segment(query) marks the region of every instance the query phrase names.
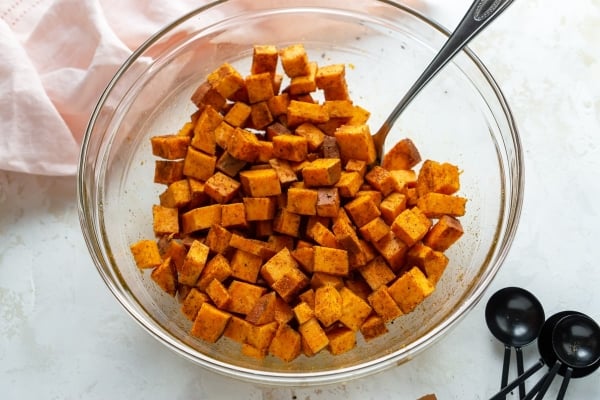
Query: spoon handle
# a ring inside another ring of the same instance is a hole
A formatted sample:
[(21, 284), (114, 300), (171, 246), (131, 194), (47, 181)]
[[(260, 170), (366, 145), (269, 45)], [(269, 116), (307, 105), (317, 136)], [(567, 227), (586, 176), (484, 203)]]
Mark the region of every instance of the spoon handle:
[[(515, 349), (517, 365), (517, 371), (518, 375), (522, 375), (524, 372), (524, 368), (523, 357), (522, 348), (520, 347), (516, 347)], [(522, 382), (519, 386), (519, 400), (523, 400), (526, 394), (525, 383), (526, 382)]]
[(503, 365), (501, 379), (501, 384), (500, 388), (502, 388), (506, 386), (508, 382), (508, 376), (510, 360), (511, 351), (511, 347), (507, 345), (505, 345), (504, 350)]
[(434, 58), (400, 101), (395, 107), (375, 136), (377, 136), (376, 141), (382, 145), (378, 147), (383, 148), (383, 143), (387, 134), (398, 117), (410, 102), (431, 79), (441, 69), (460, 51), (467, 45), (469, 41), (473, 38), (506, 9), (514, 0), (475, 0), (467, 12), (443, 46)]
[(561, 386), (558, 393), (557, 400), (563, 400), (564, 397), (573, 371), (572, 367), (568, 367), (565, 372)]
[(544, 362), (541, 358), (537, 363), (532, 366), (510, 383), (497, 393), (490, 398), (490, 400), (499, 400), (503, 399), (506, 395), (521, 383), (523, 382), (540, 369), (544, 366)]
[(536, 397), (535, 396), (535, 400), (539, 400), (543, 399), (544, 396), (549, 387), (553, 380), (556, 374), (560, 368), (561, 367), (561, 363), (557, 362), (555, 362), (553, 366), (546, 375), (543, 379), (543, 383)]

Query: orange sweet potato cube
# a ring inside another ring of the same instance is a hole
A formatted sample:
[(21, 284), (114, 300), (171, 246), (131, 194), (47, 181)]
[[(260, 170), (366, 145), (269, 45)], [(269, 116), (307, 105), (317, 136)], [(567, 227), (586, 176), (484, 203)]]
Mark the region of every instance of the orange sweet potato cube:
[(290, 187), (287, 192), (287, 210), (293, 213), (301, 215), (316, 215), (316, 207), (318, 198), (318, 194), (316, 190), (304, 188)]
[(258, 349), (267, 350), (276, 332), (278, 325), (279, 324), (275, 321), (262, 325), (251, 325), (251, 333), (247, 339), (247, 343), (253, 346)]
[(316, 62), (309, 62), (306, 74), (293, 77), (290, 82), (289, 86), (287, 90), (290, 94), (295, 95), (310, 93), (317, 89), (316, 80), (316, 75), (318, 67)]
[(361, 227), (360, 232), (363, 238), (371, 242), (375, 242), (379, 240), (385, 236), (389, 232), (390, 228), (381, 217), (377, 217)]
[(404, 314), (390, 294), (387, 285), (382, 285), (368, 295), (367, 300), (375, 312), (387, 323)]
[(224, 121), (233, 127), (244, 127), (247, 121), (250, 116), (252, 108), (248, 105), (242, 102), (235, 102), (234, 104), (224, 116)]
[(363, 299), (346, 287), (344, 287), (339, 290), (342, 300), (342, 315), (338, 320), (350, 329), (356, 332), (359, 330), (361, 325), (370, 314), (372, 310), (371, 306)]
[(278, 60), (278, 51), (276, 47), (272, 45), (255, 45), (253, 48), (253, 54), (251, 68), (251, 74), (258, 74), (267, 72), (273, 75), (277, 72), (276, 71)]
[(349, 271), (348, 252), (345, 250), (319, 246), (314, 246), (314, 272), (324, 272), (332, 275), (344, 277), (348, 275)]
[(222, 149), (227, 150), (227, 147), (229, 139), (234, 133), (236, 127), (233, 126), (226, 122), (223, 122), (217, 126), (214, 131), (214, 135), (216, 144)]
[(244, 197), (243, 202), (245, 207), (246, 217), (246, 221), (266, 221), (274, 219), (276, 208), (276, 199), (272, 197)]
[(253, 284), (233, 279), (228, 288), (228, 292), (231, 299), (227, 306), (227, 310), (234, 313), (246, 315), (251, 312), (254, 307), (263, 294), (266, 292), (266, 288)]
[(449, 261), (448, 257), (440, 251), (434, 250), (420, 241), (411, 247), (406, 256), (408, 264), (417, 266), (422, 270), (433, 285), (435, 285), (441, 277)]
[(262, 259), (260, 256), (238, 249), (237, 248), (232, 257), (230, 263), (232, 277), (251, 283), (255, 283), (262, 265)]
[(317, 85), (321, 89), (333, 86), (339, 86), (345, 83), (345, 64), (331, 64), (333, 65), (320, 66), (316, 76)]
[(300, 136), (306, 138), (308, 146), (308, 150), (313, 152), (320, 148), (324, 140), (325, 135), (322, 130), (317, 127), (313, 124), (308, 122), (298, 125), (295, 130), (295, 134)]
[(342, 171), (339, 179), (335, 186), (339, 191), (340, 197), (350, 198), (354, 198), (359, 191), (364, 181), (359, 172), (353, 171)]
[(273, 117), (266, 101), (262, 101), (252, 104), (251, 109), (251, 117), (252, 127), (256, 129), (263, 129), (274, 121)]
[(223, 63), (220, 67), (208, 75), (207, 80), (214, 89), (224, 98), (229, 99), (233, 97), (238, 90), (244, 86), (244, 79), (235, 68), (228, 63)]
[(261, 325), (269, 323), (275, 320), (275, 314), (277, 298), (276, 293), (272, 291), (269, 291), (261, 296), (255, 303), (251, 310), (246, 314), (246, 320), (251, 323), (255, 325)]
[(411, 169), (404, 170), (393, 170), (389, 171), (396, 183), (396, 191), (403, 193), (409, 188), (415, 187), (417, 182), (417, 175), (415, 171)]
[(380, 210), (382, 218), (386, 224), (391, 225), (396, 218), (400, 213), (406, 209), (406, 196), (403, 194), (397, 192), (393, 192), (388, 196), (384, 198), (380, 204)]
[(267, 102), (271, 114), (275, 119), (283, 115), (284, 117), (287, 113), (287, 109), (289, 105), (290, 101), (289, 94), (287, 93), (281, 93), (283, 94), (276, 95), (270, 98)]
[(308, 143), (306, 138), (295, 135), (279, 135), (272, 138), (273, 148), (273, 155), (278, 158), (295, 162), (299, 162), (306, 159), (308, 152)]
[(422, 160), (419, 152), (413, 141), (408, 137), (397, 142), (385, 155), (382, 161), (382, 167), (388, 170), (407, 170), (412, 168)]
[(211, 106), (207, 106), (202, 111), (194, 127), (194, 134), (191, 141), (191, 146), (208, 154), (214, 155), (216, 151), (216, 141), (214, 131), (223, 121), (223, 116)]
[(240, 172), (240, 180), (245, 194), (254, 197), (263, 197), (276, 196), (281, 194), (281, 185), (276, 170), (271, 168), (265, 169), (247, 170)]
[(312, 246), (310, 247), (305, 247), (297, 248), (291, 251), (291, 254), (295, 260), (299, 263), (303, 270), (309, 273), (312, 273), (314, 269), (314, 250)]
[(362, 177), (364, 177), (366, 173), (367, 169), (367, 163), (364, 161), (351, 159), (347, 161), (347, 162), (344, 169), (349, 172), (357, 172)]
[(209, 253), (209, 247), (197, 240), (194, 240), (189, 249), (183, 263), (180, 268), (177, 269), (179, 283), (191, 286), (195, 285), (199, 277), (207, 262)]
[(222, 335), (231, 317), (230, 313), (220, 310), (206, 301), (201, 307), (197, 314), (196, 318), (190, 332), (194, 336), (211, 343), (216, 342)]
[(372, 290), (376, 290), (380, 287), (389, 283), (397, 277), (388, 265), (386, 261), (380, 255), (367, 264), (358, 268), (360, 274)]
[(224, 227), (245, 227), (249, 224), (246, 219), (246, 214), (245, 205), (242, 203), (231, 203), (222, 205), (221, 224)]
[(419, 304), (434, 291), (434, 286), (427, 278), (419, 268), (415, 266), (403, 274), (393, 283), (388, 288), (389, 293), (399, 306), (403, 313), (408, 313), (414, 310), (417, 305)]
[(337, 327), (327, 332), (327, 336), (329, 340), (328, 351), (333, 355), (339, 355), (347, 352), (353, 349), (356, 345), (356, 333), (350, 329), (345, 327)]
[(281, 209), (275, 216), (273, 223), (273, 230), (276, 232), (294, 237), (298, 237), (301, 223), (301, 216), (285, 209)]
[(315, 124), (319, 124), (327, 122), (329, 120), (329, 116), (323, 107), (317, 103), (310, 103), (291, 99), (286, 111), (287, 125), (290, 127), (296, 127), (307, 122)]
[(291, 362), (299, 356), (301, 352), (301, 335), (287, 324), (280, 324), (269, 346), (269, 354), (279, 358), (285, 362)]
[(185, 213), (181, 214), (181, 225), (182, 227), (181, 232), (185, 234), (210, 228), (212, 225), (221, 223), (221, 205), (217, 204), (208, 206), (200, 207), (191, 210)]
[(430, 192), (440, 193), (448, 195), (452, 194), (458, 191), (460, 187), (459, 176), (459, 171), (457, 166), (447, 163), (441, 163), (431, 160), (425, 160), (419, 172), (416, 185), (418, 195), (421, 197)]
[(346, 160), (355, 159), (364, 161), (369, 164), (372, 164), (376, 158), (376, 153), (373, 140), (368, 125), (363, 124), (361, 125), (341, 125), (335, 132), (335, 137), (341, 153), (341, 159)]
[(311, 277), (311, 288), (316, 289), (325, 286), (331, 286), (337, 289), (341, 289), (344, 285), (344, 279), (341, 277), (322, 272), (314, 272)]
[(333, 286), (329, 285), (325, 285), (317, 288), (315, 291), (315, 299), (314, 314), (324, 327), (328, 327), (334, 324), (342, 316), (342, 299), (337, 289)]
[(295, 269), (299, 271), (297, 263), (291, 255), (289, 248), (283, 248), (262, 265), (260, 273), (261, 275), (269, 285), (273, 285), (277, 281), (287, 274), (292, 274)]
[(229, 243), (232, 235), (232, 233), (230, 232), (221, 225), (217, 224), (213, 224), (210, 228), (208, 233), (206, 237), (205, 244), (213, 253), (224, 254), (229, 247)]
[(221, 110), (225, 106), (226, 102), (226, 98), (222, 96), (219, 92), (212, 87), (209, 82), (204, 82), (200, 85), (199, 85), (192, 95), (190, 100), (199, 108), (197, 109), (202, 109), (206, 106), (211, 106), (217, 110)]
[(156, 267), (162, 263), (162, 259), (159, 250), (157, 242), (154, 240), (144, 239), (130, 245), (130, 249), (134, 258), (134, 260), (138, 268), (152, 268)]
[(186, 178), (178, 181), (171, 183), (164, 192), (159, 195), (160, 205), (164, 207), (175, 208), (180, 208), (184, 207), (190, 203), (192, 199), (189, 182)]
[(236, 159), (229, 153), (225, 151), (221, 155), (218, 159), (216, 165), (216, 169), (220, 171), (226, 175), (233, 178), (247, 165), (246, 161)]
[(385, 169), (379, 166), (375, 166), (366, 174), (365, 179), (372, 187), (379, 191), (385, 196), (386, 196), (393, 192), (396, 188), (396, 182), (392, 175)]
[(154, 177), (153, 182), (161, 184), (167, 184), (167, 185), (179, 180), (184, 179), (184, 161), (179, 160), (175, 161), (165, 160), (155, 160), (155, 166)]
[(156, 235), (161, 235), (175, 233), (179, 233), (179, 214), (177, 208), (164, 207), (160, 205), (153, 205), (152, 209), (153, 219), (153, 230)]
[(169, 160), (184, 159), (190, 142), (189, 136), (175, 135), (164, 135), (162, 136), (155, 136), (151, 138), (152, 154), (158, 157)]
[(383, 319), (377, 315), (370, 315), (361, 326), (360, 331), (366, 342), (368, 342), (378, 337), (383, 335), (388, 332), (388, 330)]
[(302, 170), (303, 182), (308, 187), (331, 186), (337, 183), (341, 176), (341, 163), (339, 159), (333, 158), (319, 158), (306, 165)]
[(326, 100), (323, 105), (326, 111), (328, 112), (330, 119), (338, 119), (343, 121), (347, 121), (354, 116), (354, 106), (352, 102), (348, 100)]
[(223, 332), (223, 336), (241, 344), (247, 343), (248, 337), (252, 334), (253, 330), (253, 324), (246, 320), (236, 315), (232, 315)]
[(247, 238), (241, 235), (242, 234), (233, 233), (230, 240), (229, 245), (234, 248), (250, 253), (265, 259), (272, 257), (276, 253), (272, 250), (267, 242), (261, 240), (255, 239)]
[(265, 101), (269, 99), (274, 96), (272, 81), (272, 76), (268, 71), (263, 73), (248, 75), (245, 80), (249, 101), (252, 104)]
[(430, 247), (434, 250), (441, 251), (445, 251), (463, 235), (464, 231), (462, 225), (459, 220), (444, 214), (425, 236), (423, 240), (424, 244)]
[(177, 289), (177, 273), (175, 265), (172, 261), (171, 257), (167, 257), (162, 263), (152, 270), (151, 275), (151, 279), (163, 290), (171, 296), (175, 296)]
[(354, 199), (345, 205), (344, 208), (348, 213), (355, 225), (360, 228), (369, 222), (381, 215), (379, 209), (375, 203), (370, 197), (366, 196), (359, 196)]
[(311, 354), (316, 354), (329, 345), (329, 340), (326, 334), (316, 318), (313, 317), (304, 323), (299, 326), (298, 330), (302, 337), (304, 343), (307, 347)]
[(230, 202), (237, 194), (241, 184), (236, 180), (220, 172), (217, 172), (209, 178), (205, 183), (204, 192), (215, 201), (222, 204)]
[(230, 134), (227, 139), (226, 149), (231, 155), (237, 159), (249, 162), (254, 162), (258, 156), (260, 144), (256, 136), (251, 132), (245, 129), (239, 128), (235, 128)]
[(190, 292), (188, 293), (183, 302), (181, 308), (182, 313), (186, 316), (189, 320), (194, 321), (201, 307), (205, 302), (209, 301), (209, 297), (204, 293), (200, 291), (196, 288), (191, 288)]
[(403, 241), (398, 239), (391, 230), (388, 234), (378, 241), (372, 243), (377, 250), (386, 260), (394, 272), (398, 272), (403, 267), (408, 246)]
[(340, 208), (341, 203), (340, 200), (339, 192), (337, 188), (318, 188), (317, 191), (317, 195), (316, 212), (318, 216), (334, 218), (338, 215)]
[(307, 227), (307, 235), (311, 238), (317, 243), (322, 246), (332, 248), (338, 248), (338, 243), (336, 237), (329, 229), (320, 222), (317, 222), (308, 226)]
[(397, 216), (392, 224), (391, 228), (394, 234), (407, 245), (410, 246), (414, 245), (417, 241), (421, 240), (427, 233), (432, 224), (430, 219), (417, 207), (405, 210)]
[(196, 285), (201, 291), (204, 291), (209, 284), (215, 279), (222, 282), (231, 276), (232, 271), (229, 263), (228, 259), (221, 254), (217, 254), (209, 260), (202, 272)]
[(287, 160), (278, 159), (274, 158), (269, 160), (269, 163), (276, 173), (279, 179), (281, 185), (286, 185), (290, 183), (296, 182), (298, 179), (296, 174)]
[(417, 199), (417, 206), (428, 218), (439, 218), (445, 215), (456, 217), (464, 215), (467, 199), (459, 196), (442, 194), (442, 193), (430, 192), (422, 196)]
[(293, 307), (294, 316), (298, 324), (302, 324), (306, 322), (315, 316), (314, 308), (304, 301), (302, 301)]
[(231, 298), (226, 288), (223, 283), (216, 279), (213, 279), (207, 286), (205, 289), (205, 292), (213, 303), (220, 309), (226, 309), (231, 301)]
[(279, 54), (282, 66), (287, 76), (291, 78), (307, 75), (309, 72), (309, 60), (303, 44), (294, 44), (284, 48), (279, 51)]
[(191, 147), (190, 147), (184, 160), (183, 169), (183, 174), (189, 177), (204, 181), (205, 181), (213, 175), (216, 165), (217, 157), (212, 155), (208, 155)]

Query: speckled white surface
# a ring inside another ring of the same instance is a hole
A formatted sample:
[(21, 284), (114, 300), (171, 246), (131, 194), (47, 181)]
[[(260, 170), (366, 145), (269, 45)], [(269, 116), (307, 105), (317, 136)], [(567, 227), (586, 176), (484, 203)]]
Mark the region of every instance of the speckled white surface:
[[(565, 309), (577, 309), (600, 321), (600, 245), (600, 79), (600, 0), (519, 0), (472, 44), (505, 93), (520, 129), (526, 162), (526, 190), (521, 222), (512, 250), (487, 295), (475, 309), (443, 339), (410, 362), (379, 374), (338, 385), (315, 388), (265, 388), (219, 376), (188, 363), (153, 339), (127, 315), (105, 287), (93, 265), (80, 232), (75, 195), (75, 179), (42, 177), (0, 172), (0, 398), (5, 399), (312, 399), (415, 399), (427, 393), (436, 393), (439, 399), (486, 399), (498, 389), (503, 347), (488, 333), (482, 314), (487, 299), (496, 289), (515, 284), (535, 292), (549, 314)], [(414, 1), (410, 3), (452, 29), (471, 0)], [(571, 382), (567, 396), (571, 399), (600, 399), (599, 373)], [(525, 347), (526, 366), (538, 360), (535, 346)], [(559, 381), (555, 381), (547, 398), (555, 398)]]

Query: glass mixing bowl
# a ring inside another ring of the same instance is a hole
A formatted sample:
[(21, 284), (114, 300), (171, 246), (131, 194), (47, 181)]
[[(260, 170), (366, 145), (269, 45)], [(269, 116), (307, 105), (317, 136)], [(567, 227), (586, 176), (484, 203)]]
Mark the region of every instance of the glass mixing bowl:
[(513, 239), (521, 210), (523, 185), (522, 154), (518, 133), (507, 103), (491, 75), (471, 51), (463, 51), (421, 92), (400, 118), (388, 138), (387, 147), (403, 137), (411, 137), (425, 158), (454, 163), (462, 170), (460, 195), (468, 198), (467, 213), (461, 220), (466, 234), (447, 252), (450, 262), (434, 293), (412, 312), (389, 324), (389, 333), (367, 343), (359, 337), (356, 349), (336, 357), (324, 351), (313, 357), (301, 356), (290, 364), (269, 356), (261, 361), (241, 355), (239, 345), (226, 339), (210, 345), (189, 335), (190, 323), (180, 311), (178, 301), (162, 292), (149, 277), (135, 266), (128, 245), (140, 239), (153, 237), (151, 209), (163, 187), (153, 183), (154, 163), (149, 140), (150, 136), (176, 132), (195, 110), (189, 96), (208, 73), (226, 61), (243, 73), (249, 72), (253, 44), (272, 44), (279, 47), (302, 42), (311, 58), (321, 64), (346, 63), (346, 76), (353, 101), (371, 111), (370, 125), (373, 133), (444, 42), (448, 32), (423, 15), (403, 5), (374, 0), (317, 1), (297, 0), (257, 1), (232, 0), (215, 2), (180, 18), (149, 39), (121, 67), (100, 98), (85, 133), (78, 172), (78, 198), (82, 230), (94, 262), (105, 283), (124, 308), (156, 339), (182, 356), (213, 371), (257, 383), (305, 385), (331, 383), (369, 374), (407, 361), (441, 337), (476, 304), (502, 264)]

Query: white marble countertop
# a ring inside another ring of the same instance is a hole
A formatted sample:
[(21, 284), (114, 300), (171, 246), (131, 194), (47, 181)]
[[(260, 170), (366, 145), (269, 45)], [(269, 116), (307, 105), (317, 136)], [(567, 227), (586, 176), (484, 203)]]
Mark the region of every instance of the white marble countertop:
[[(374, 375), (343, 384), (314, 388), (271, 388), (255, 386), (211, 373), (186, 361), (153, 339), (124, 311), (102, 282), (89, 256), (79, 228), (74, 177), (56, 178), (0, 172), (0, 396), (4, 399), (207, 399), (415, 399), (427, 393), (436, 393), (439, 399), (486, 399), (498, 389), (503, 347), (488, 333), (483, 316), (484, 304), (494, 290), (513, 285), (526, 287), (542, 301), (548, 315), (564, 309), (577, 309), (600, 321), (600, 245), (600, 59), (600, 1), (519, 0), (471, 45), (498, 81), (511, 106), (521, 133), (525, 157), (526, 190), (520, 226), (507, 260), (480, 304), (450, 333), (411, 362)], [(471, 0), (412, 0), (411, 3), (452, 29)], [(570, 399), (600, 399), (599, 373), (571, 382), (567, 395)], [(538, 359), (535, 345), (524, 348), (526, 367)], [(547, 398), (555, 398), (560, 383), (556, 379)], [(516, 391), (507, 399), (517, 399)]]

